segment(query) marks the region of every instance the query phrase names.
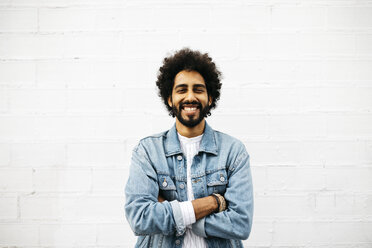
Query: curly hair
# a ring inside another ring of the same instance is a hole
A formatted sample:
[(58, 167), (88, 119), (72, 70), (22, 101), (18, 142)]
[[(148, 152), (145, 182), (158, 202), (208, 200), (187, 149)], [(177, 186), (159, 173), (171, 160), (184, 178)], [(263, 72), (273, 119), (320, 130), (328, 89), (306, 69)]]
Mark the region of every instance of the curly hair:
[(183, 48), (172, 55), (163, 59), (163, 64), (159, 70), (156, 83), (159, 90), (158, 94), (162, 99), (168, 110), (171, 116), (176, 117), (168, 103), (168, 98), (171, 96), (174, 84), (174, 78), (181, 70), (192, 71), (196, 71), (202, 75), (206, 85), (208, 96), (212, 96), (212, 102), (206, 115), (207, 116), (211, 116), (210, 110), (216, 107), (216, 104), (220, 97), (220, 90), (222, 85), (220, 82), (222, 76), (221, 72), (217, 68), (211, 57), (206, 53), (202, 54), (201, 52), (187, 48)]

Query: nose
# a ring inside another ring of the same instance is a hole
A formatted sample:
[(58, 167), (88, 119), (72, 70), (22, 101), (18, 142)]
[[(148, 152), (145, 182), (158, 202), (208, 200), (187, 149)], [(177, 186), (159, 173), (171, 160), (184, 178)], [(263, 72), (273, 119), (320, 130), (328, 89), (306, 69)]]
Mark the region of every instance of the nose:
[(196, 100), (195, 94), (194, 94), (193, 90), (188, 90), (188, 91), (185, 97), (185, 101), (187, 101), (191, 102)]

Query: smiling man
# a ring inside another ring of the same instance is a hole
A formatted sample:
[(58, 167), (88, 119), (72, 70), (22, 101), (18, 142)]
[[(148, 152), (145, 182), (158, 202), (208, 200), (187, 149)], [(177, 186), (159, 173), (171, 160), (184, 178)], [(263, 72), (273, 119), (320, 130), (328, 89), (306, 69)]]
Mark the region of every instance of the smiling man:
[(159, 89), (159, 94), (171, 116), (176, 117), (175, 125), (167, 131), (141, 139), (133, 151), (129, 177), (125, 191), (126, 195), (125, 214), (132, 229), (138, 237), (136, 247), (243, 247), (242, 240), (247, 239), (251, 231), (253, 214), (253, 196), (252, 181), (248, 154), (243, 144), (239, 140), (221, 132), (213, 130), (204, 119), (211, 114), (210, 110), (215, 108), (220, 96), (221, 85), (220, 81), (221, 75), (209, 55), (185, 48), (164, 59), (158, 75), (157, 85)]

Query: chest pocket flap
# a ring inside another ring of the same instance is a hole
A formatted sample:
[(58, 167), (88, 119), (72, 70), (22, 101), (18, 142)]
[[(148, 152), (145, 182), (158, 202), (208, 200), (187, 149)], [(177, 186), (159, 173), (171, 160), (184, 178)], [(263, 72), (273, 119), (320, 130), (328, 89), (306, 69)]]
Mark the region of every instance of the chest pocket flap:
[(227, 178), (227, 173), (225, 169), (221, 169), (221, 170), (216, 171), (209, 174), (207, 174), (207, 185), (210, 186), (226, 185), (228, 181)]

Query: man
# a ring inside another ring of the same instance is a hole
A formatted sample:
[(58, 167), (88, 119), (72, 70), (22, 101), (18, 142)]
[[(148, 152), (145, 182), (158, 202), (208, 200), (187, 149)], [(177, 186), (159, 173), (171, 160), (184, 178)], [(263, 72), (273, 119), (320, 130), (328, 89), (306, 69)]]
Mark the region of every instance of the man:
[(241, 240), (247, 239), (251, 231), (253, 212), (253, 201), (252, 182), (248, 154), (243, 144), (238, 140), (226, 134), (214, 130), (204, 121), (219, 100), (221, 85), (220, 81), (221, 75), (211, 58), (205, 54), (185, 48), (164, 59), (157, 81), (160, 95), (171, 116), (176, 117), (176, 123), (170, 130), (142, 139), (133, 151), (129, 178), (125, 190), (126, 196), (125, 213), (131, 227), (138, 239), (135, 247), (243, 247)]

